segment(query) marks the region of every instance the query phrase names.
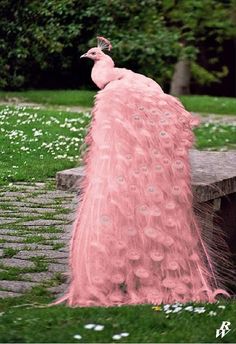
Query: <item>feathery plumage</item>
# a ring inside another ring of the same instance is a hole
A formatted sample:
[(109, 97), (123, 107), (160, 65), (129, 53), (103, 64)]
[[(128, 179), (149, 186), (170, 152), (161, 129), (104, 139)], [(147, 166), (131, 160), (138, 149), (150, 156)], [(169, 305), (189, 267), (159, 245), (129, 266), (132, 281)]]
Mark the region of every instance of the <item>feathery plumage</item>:
[[(194, 206), (201, 213), (200, 209), (193, 201), (188, 150), (195, 143), (192, 128), (200, 123), (199, 118), (194, 117), (186, 110), (178, 99), (165, 93), (154, 80), (124, 68), (116, 68), (112, 58), (104, 53), (102, 49), (111, 49), (111, 42), (99, 36), (98, 46), (90, 49), (82, 57), (93, 59), (92, 80), (101, 90), (97, 93), (90, 129), (85, 140), (89, 147), (84, 159), (86, 175), (81, 186), (82, 192), (82, 200), (77, 209), (70, 246), (70, 282), (68, 290), (53, 305), (66, 301), (69, 306), (105, 306), (149, 303), (153, 304), (195, 301), (216, 302), (218, 293), (230, 297), (225, 287), (226, 274), (223, 279), (216, 267), (218, 261), (226, 263), (229, 252), (225, 245), (225, 254), (219, 253), (217, 243), (216, 247), (207, 245), (208, 232), (203, 233), (201, 224), (194, 212)], [(232, 276), (230, 268), (225, 265), (229, 280)], [(219, 241), (223, 236), (219, 228)]]

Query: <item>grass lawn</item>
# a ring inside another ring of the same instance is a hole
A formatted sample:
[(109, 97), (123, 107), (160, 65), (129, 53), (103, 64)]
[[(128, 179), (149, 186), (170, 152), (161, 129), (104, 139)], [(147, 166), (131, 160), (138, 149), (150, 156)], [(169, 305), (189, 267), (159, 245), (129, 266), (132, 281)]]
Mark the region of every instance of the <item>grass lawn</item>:
[(80, 150), (86, 131), (86, 127), (90, 121), (90, 115), (87, 113), (75, 113), (52, 110), (43, 110), (27, 109), (16, 107), (2, 107), (0, 109), (0, 125), (1, 129), (0, 144), (1, 149), (0, 172), (0, 185), (10, 181), (42, 181), (49, 177), (54, 177), (57, 171), (73, 167), (80, 164)]
[[(47, 308), (46, 305), (54, 299), (48, 295), (43, 293), (42, 289), (35, 288), (36, 294), (32, 291), (23, 297), (11, 298), (0, 301), (0, 323), (1, 343), (25, 342), (44, 343), (50, 342), (61, 343), (109, 343), (113, 342), (138, 343), (173, 343), (177, 342), (194, 343), (234, 343), (236, 338), (236, 301), (221, 300), (214, 304), (193, 303), (179, 304), (168, 306), (161, 305), (158, 310), (153, 309), (152, 305), (141, 305), (114, 307), (80, 307), (71, 308), (65, 305), (55, 306)], [(224, 338), (216, 337), (216, 329), (219, 329), (223, 321), (231, 321), (231, 330)], [(104, 328), (100, 331), (84, 328), (86, 324), (104, 325)], [(125, 332), (126, 336), (116, 339), (112, 336)]]
[(183, 104), (186, 108), (187, 110), (200, 113), (217, 114), (227, 114), (236, 115), (236, 98), (207, 96), (202, 96), (194, 95), (192, 96), (181, 96), (180, 98)]
[[(15, 92), (8, 92), (0, 91), (0, 100), (5, 101), (11, 98), (18, 98), (24, 101), (46, 104), (51, 105), (60, 105), (89, 107), (93, 107), (93, 102), (96, 91), (78, 90), (31, 90), (33, 91)], [(189, 96), (181, 96), (180, 98), (187, 110), (195, 112), (204, 113), (227, 114), (236, 115), (236, 98), (217, 97), (211, 96), (205, 96), (191, 95)]]
[(93, 103), (93, 99), (97, 91), (77, 90), (40, 90), (36, 91), (32, 90), (33, 91), (15, 92), (6, 92), (0, 91), (0, 100), (4, 101), (8, 100), (12, 98), (18, 98), (23, 101), (27, 102), (32, 102), (50, 105), (60, 105), (90, 107), (92, 107)]
[[(39, 109), (34, 109), (18, 107), (0, 106), (0, 128), (1, 132), (0, 141), (1, 152), (0, 169), (0, 185), (13, 181), (44, 181), (49, 177), (55, 177), (56, 172), (65, 169), (74, 167), (80, 165), (81, 146), (84, 142), (84, 138), (92, 117), (88, 112), (80, 113), (75, 113), (55, 110)], [(210, 149), (214, 150), (231, 148), (235, 148), (236, 144), (236, 127), (232, 125), (219, 125), (206, 123), (194, 129), (196, 137), (196, 148), (201, 149)]]

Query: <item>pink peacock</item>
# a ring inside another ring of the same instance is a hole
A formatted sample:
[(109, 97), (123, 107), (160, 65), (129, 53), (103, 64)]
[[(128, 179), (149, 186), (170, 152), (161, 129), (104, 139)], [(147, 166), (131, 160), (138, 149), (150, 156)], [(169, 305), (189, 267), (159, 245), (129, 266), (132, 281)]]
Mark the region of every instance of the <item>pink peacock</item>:
[(227, 276), (231, 278), (231, 269), (225, 266), (226, 273), (224, 279), (215, 266), (224, 265), (229, 253), (226, 249), (224, 254), (218, 251), (217, 242), (214, 247), (207, 245), (207, 233), (204, 240), (202, 228), (194, 211), (193, 199), (188, 151), (196, 141), (191, 128), (200, 124), (200, 118), (194, 116), (186, 110), (178, 99), (163, 92), (162, 88), (152, 79), (124, 68), (116, 68), (111, 57), (102, 51), (112, 49), (111, 43), (103, 37), (98, 37), (98, 46), (90, 49), (82, 56), (93, 60), (92, 79), (99, 89), (92, 112), (92, 120), (85, 141), (89, 146), (84, 157), (85, 176), (81, 185), (82, 199), (77, 209), (70, 244), (69, 269), (69, 283), (68, 290), (50, 305), (56, 305), (65, 301), (70, 307), (85, 306), (108, 306), (134, 304), (154, 304), (195, 301), (216, 302), (217, 296), (230, 297), (226, 287)]

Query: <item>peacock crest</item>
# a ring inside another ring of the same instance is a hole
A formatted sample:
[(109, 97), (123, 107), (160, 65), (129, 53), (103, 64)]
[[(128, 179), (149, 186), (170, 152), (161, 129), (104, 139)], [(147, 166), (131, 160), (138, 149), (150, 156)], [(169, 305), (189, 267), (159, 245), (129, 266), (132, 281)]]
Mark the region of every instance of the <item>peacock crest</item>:
[(112, 48), (112, 46), (110, 42), (110, 41), (105, 38), (101, 36), (98, 36), (97, 39), (97, 47), (98, 47), (102, 50), (107, 49), (109, 52)]

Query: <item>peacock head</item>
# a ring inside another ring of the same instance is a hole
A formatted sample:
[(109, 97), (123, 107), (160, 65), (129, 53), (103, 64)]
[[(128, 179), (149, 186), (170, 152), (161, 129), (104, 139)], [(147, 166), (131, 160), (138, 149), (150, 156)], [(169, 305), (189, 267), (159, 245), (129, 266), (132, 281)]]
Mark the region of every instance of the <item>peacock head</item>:
[(104, 54), (102, 50), (106, 49), (110, 51), (112, 47), (111, 43), (105, 38), (103, 37), (97, 37), (97, 47), (94, 47), (90, 49), (84, 54), (79, 57), (81, 58), (86, 57), (91, 59), (95, 61), (98, 61), (103, 59), (108, 55)]

